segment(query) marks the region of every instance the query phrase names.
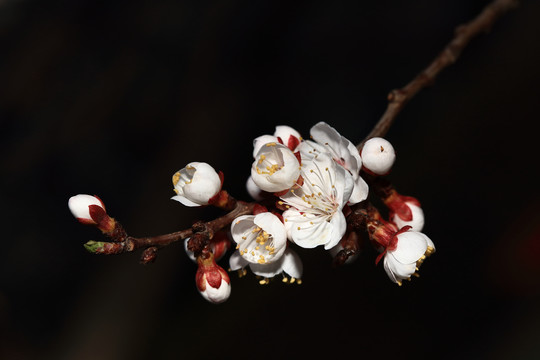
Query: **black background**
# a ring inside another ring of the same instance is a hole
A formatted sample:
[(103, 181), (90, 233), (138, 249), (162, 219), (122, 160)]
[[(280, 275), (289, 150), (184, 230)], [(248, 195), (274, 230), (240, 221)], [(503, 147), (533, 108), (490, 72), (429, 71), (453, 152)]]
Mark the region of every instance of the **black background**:
[(145, 267), (138, 264), (138, 254), (104, 257), (89, 255), (82, 246), (88, 239), (103, 240), (98, 230), (78, 224), (67, 209), (67, 198), (80, 192), (100, 195), (110, 213), (135, 236), (156, 235), (188, 227), (194, 221), (220, 215), (212, 209), (191, 209), (172, 201), (171, 175), (190, 161), (204, 161), (225, 172), (225, 188), (239, 198), (248, 199), (243, 186), (251, 164), (252, 139), (286, 123), (308, 136), (311, 125), (325, 120), (353, 142), (360, 142), (384, 111), (389, 90), (403, 86), (431, 61), (452, 37), (455, 26), (473, 18), (489, 2), (476, 0), (412, 1), (385, 0), (368, 2), (276, 1), (20, 1), (0, 1), (0, 88), (2, 241), (0, 271), (0, 355), (1, 359), (129, 359), (345, 357), (539, 359), (540, 315), (539, 305), (540, 245), (537, 132), (540, 49), (540, 2), (527, 1), (496, 23), (489, 34), (476, 37), (457, 62), (408, 104), (387, 136), (399, 154), (390, 178), (401, 193), (419, 198), (426, 214), (425, 232), (435, 242), (438, 252), (424, 263), (420, 277), (399, 287), (389, 281), (382, 266), (374, 266), (375, 252), (367, 247), (355, 264), (335, 269), (323, 249), (299, 250), (304, 263), (304, 284), (259, 286), (252, 275), (241, 279), (231, 273), (233, 292), (228, 302), (215, 306), (204, 301), (194, 287), (195, 268), (178, 242), (160, 251), (156, 263)]

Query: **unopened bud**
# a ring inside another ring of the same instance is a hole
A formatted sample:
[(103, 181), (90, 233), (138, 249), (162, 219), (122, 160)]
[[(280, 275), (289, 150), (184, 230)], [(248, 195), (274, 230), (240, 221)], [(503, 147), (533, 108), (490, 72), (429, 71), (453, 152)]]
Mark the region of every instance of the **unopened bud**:
[[(84, 194), (80, 194), (70, 198), (68, 202), (68, 206), (73, 215), (77, 218), (78, 221), (84, 224), (93, 225), (97, 226), (102, 232), (110, 236), (115, 235), (114, 231), (116, 230), (120, 231), (120, 227), (117, 228), (115, 220), (113, 218), (109, 217), (106, 211), (104, 203), (98, 197)], [(123, 231), (122, 234), (115, 234), (119, 236), (123, 235)]]
[(391, 143), (384, 139), (379, 137), (375, 137), (368, 140), (364, 145), (361, 152), (362, 163), (365, 170), (370, 173), (377, 175), (385, 175), (390, 172), (395, 160), (395, 151)]
[(105, 206), (102, 201), (98, 197), (84, 194), (79, 194), (70, 198), (68, 202), (68, 206), (74, 217), (81, 223), (86, 224), (97, 225), (96, 221), (92, 219), (90, 212), (90, 206), (96, 206), (100, 208), (105, 212)]
[(201, 295), (208, 301), (215, 304), (221, 303), (227, 300), (230, 296), (231, 288), (229, 276), (225, 270), (215, 263), (213, 254), (208, 252), (198, 257), (197, 260), (199, 266), (196, 275), (196, 286)]

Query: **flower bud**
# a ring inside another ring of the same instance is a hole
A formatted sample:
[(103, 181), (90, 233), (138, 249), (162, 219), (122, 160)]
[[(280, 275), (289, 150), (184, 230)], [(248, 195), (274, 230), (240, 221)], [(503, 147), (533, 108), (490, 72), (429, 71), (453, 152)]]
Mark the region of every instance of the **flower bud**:
[(392, 217), (392, 221), (400, 228), (406, 226), (410, 226), (412, 231), (422, 231), (425, 222), (424, 217), (424, 213), (421, 207), (417, 203), (411, 202), (404, 202), (404, 206), (409, 209), (410, 213), (410, 217), (405, 217), (399, 213), (394, 213)]
[(278, 143), (270, 142), (262, 146), (258, 152), (252, 165), (251, 176), (255, 184), (262, 190), (273, 193), (283, 191), (288, 189), (295, 185), (300, 175), (300, 165), (298, 159), (288, 147)]
[(361, 155), (363, 167), (367, 172), (377, 175), (385, 175), (389, 173), (395, 161), (395, 152), (393, 146), (385, 139), (379, 137), (375, 137), (368, 140), (364, 145), (361, 152)]
[(193, 162), (174, 174), (172, 179), (175, 191), (177, 195), (172, 197), (172, 199), (178, 201), (186, 206), (192, 207), (208, 205), (214, 197), (218, 194), (221, 189), (222, 183), (220, 176), (209, 164), (201, 162)]
[(84, 194), (80, 194), (70, 198), (68, 202), (68, 206), (73, 215), (75, 216), (80, 223), (97, 226), (101, 231), (109, 236), (117, 236), (122, 237), (124, 233), (120, 225), (116, 223), (116, 221), (107, 215), (103, 202), (98, 197)]
[(90, 213), (90, 207), (96, 206), (102, 210), (102, 212), (106, 212), (105, 207), (102, 201), (98, 197), (84, 194), (79, 194), (70, 198), (68, 202), (68, 206), (71, 212), (76, 219), (80, 222), (84, 224), (97, 225), (97, 223), (92, 217)]
[(198, 257), (197, 260), (199, 266), (196, 275), (196, 286), (201, 295), (208, 301), (212, 303), (217, 304), (224, 302), (229, 298), (231, 290), (230, 280), (226, 271), (215, 263), (213, 254), (207, 253)]

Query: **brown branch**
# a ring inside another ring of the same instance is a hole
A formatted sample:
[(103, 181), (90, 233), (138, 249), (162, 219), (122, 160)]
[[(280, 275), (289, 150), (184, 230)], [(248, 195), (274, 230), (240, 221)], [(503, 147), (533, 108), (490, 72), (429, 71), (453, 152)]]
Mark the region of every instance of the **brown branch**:
[[(108, 242), (102, 242), (90, 241), (85, 244), (85, 248), (91, 253), (108, 255), (125, 253), (134, 251), (141, 248), (156, 248), (147, 253), (143, 254), (143, 260), (144, 263), (152, 261), (155, 256), (155, 251), (159, 248), (190, 237), (199, 232), (204, 232), (212, 237), (214, 233), (222, 229), (226, 226), (232, 223), (233, 220), (239, 216), (252, 213), (255, 203), (249, 203), (238, 201), (235, 208), (224, 216), (205, 223), (200, 222), (195, 224), (193, 228), (187, 229), (172, 233), (158, 236), (139, 238), (128, 236), (120, 241)], [(146, 261), (144, 258), (150, 256)]]
[(445, 68), (455, 62), (472, 39), (483, 32), (488, 32), (496, 21), (504, 14), (518, 5), (518, 0), (495, 0), (486, 6), (478, 16), (471, 21), (456, 27), (454, 37), (431, 63), (411, 81), (402, 88), (392, 90), (388, 95), (388, 104), (386, 109), (382, 116), (368, 135), (357, 147), (361, 152), (364, 142), (373, 137), (383, 137), (387, 133), (397, 116), (406, 104), (421, 90), (425, 87), (433, 83), (438, 74)]

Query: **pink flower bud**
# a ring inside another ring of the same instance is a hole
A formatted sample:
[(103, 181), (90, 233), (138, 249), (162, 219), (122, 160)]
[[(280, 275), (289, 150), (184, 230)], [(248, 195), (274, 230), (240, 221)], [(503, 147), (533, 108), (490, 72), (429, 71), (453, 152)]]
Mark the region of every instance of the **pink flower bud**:
[[(197, 260), (199, 266), (196, 275), (196, 286), (201, 295), (208, 301), (212, 303), (217, 304), (224, 302), (229, 298), (231, 290), (230, 280), (226, 271), (215, 263), (214, 256), (210, 253), (200, 255)], [(206, 255), (205, 259), (202, 258)]]

